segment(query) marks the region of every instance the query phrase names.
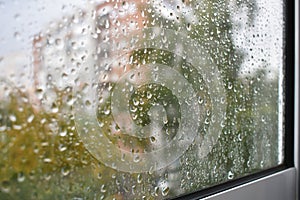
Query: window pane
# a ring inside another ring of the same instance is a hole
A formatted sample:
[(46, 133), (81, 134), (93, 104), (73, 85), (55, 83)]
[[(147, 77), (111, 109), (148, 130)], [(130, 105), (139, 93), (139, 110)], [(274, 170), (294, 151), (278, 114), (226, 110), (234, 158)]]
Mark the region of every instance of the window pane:
[(0, 35), (0, 165), (0, 199), (164, 199), (186, 194), (282, 164), (284, 159), (283, 125), (283, 2), (272, 0), (241, 0), (237, 1), (221, 0), (165, 0), (91, 1), (69, 0), (63, 1), (23, 1), (0, 1), (0, 24), (2, 28)]

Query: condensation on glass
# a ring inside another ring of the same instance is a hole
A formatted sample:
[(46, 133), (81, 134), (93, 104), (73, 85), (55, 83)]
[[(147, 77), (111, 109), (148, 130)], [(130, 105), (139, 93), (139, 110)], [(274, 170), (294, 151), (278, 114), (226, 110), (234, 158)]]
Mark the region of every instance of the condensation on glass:
[(186, 194), (282, 164), (284, 160), (283, 83), (283, 2), (273, 0), (220, 0), (216, 1), (206, 0), (192, 1), (182, 0), (74, 1), (21, 1), (0, 1), (1, 24), (0, 44), (0, 199), (159, 199), (170, 198)]

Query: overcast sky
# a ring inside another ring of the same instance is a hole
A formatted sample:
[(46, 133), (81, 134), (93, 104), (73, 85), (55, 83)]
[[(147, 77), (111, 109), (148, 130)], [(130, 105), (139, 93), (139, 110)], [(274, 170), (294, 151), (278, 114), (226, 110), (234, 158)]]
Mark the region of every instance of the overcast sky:
[[(86, 9), (88, 5), (85, 0), (34, 0), (20, 1), (14, 0), (0, 1), (0, 68), (1, 72), (8, 70), (13, 71), (19, 71), (16, 66), (22, 67), (19, 63), (24, 63), (30, 65), (32, 53), (32, 37), (48, 27), (51, 21), (57, 21), (61, 20), (63, 16), (77, 11), (78, 8)], [(255, 26), (252, 28), (246, 27), (243, 23), (234, 33), (236, 45), (248, 54), (245, 59), (242, 68), (246, 74), (251, 71), (261, 67), (264, 62), (268, 62), (268, 68), (274, 71), (275, 75), (278, 73), (278, 69), (282, 62), (282, 51), (281, 47), (282, 39), (282, 9), (281, 2), (276, 0), (257, 0), (258, 7), (260, 8), (256, 16)], [(244, 22), (245, 12), (242, 11), (235, 16), (242, 17), (241, 23)], [(29, 65), (27, 69), (22, 71), (25, 73), (32, 73)], [(256, 35), (265, 34), (266, 32), (268, 35), (254, 38), (251, 36)], [(97, 0), (98, 3), (105, 0)], [(250, 53), (248, 49), (252, 49)], [(260, 60), (264, 58), (265, 61)], [(6, 67), (9, 65), (9, 69)]]

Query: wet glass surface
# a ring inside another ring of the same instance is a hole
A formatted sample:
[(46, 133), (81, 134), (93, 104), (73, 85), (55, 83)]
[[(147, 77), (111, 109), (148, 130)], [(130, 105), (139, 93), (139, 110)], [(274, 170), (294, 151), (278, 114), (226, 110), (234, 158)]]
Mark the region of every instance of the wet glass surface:
[(48, 1), (44, 0), (23, 2), (16, 1), (0, 1), (0, 24), (3, 30), (0, 35), (0, 199), (162, 199), (176, 197), (276, 166), (283, 163), (283, 138), (284, 134), (283, 113), (283, 36), (284, 26), (282, 1), (251, 0), (245, 1), (211, 0), (111, 1)]

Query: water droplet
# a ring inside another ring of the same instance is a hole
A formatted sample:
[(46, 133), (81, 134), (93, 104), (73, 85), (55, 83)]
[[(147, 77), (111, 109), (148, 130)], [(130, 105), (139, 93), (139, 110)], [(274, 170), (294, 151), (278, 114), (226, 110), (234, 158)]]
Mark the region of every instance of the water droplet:
[(67, 103), (70, 107), (71, 106), (73, 105), (75, 100), (73, 99), (75, 98), (70, 97), (67, 99)]
[(150, 166), (148, 173), (150, 174), (150, 175), (154, 173), (154, 166)]
[(143, 103), (145, 103), (143, 99), (141, 98), (139, 101), (140, 104), (143, 105), (145, 104)]
[(97, 178), (100, 179), (102, 179), (102, 174), (100, 173), (99, 172)]
[(66, 80), (68, 78), (68, 74), (64, 73), (63, 72), (61, 76), (63, 77), (61, 78)]
[(20, 18), (20, 14), (15, 14), (14, 16), (15, 20), (19, 20)]
[(57, 48), (62, 49), (64, 46), (62, 39), (56, 39), (55, 42), (55, 46), (56, 44)]
[(17, 119), (15, 115), (9, 115), (9, 117), (10, 121), (15, 122), (16, 122)]
[(125, 1), (123, 1), (122, 6), (126, 11), (129, 7), (129, 3)]
[(163, 196), (167, 196), (170, 190), (170, 188), (168, 187), (164, 187), (162, 190), (162, 194)]
[(133, 98), (132, 100), (134, 105), (137, 106), (139, 105), (139, 101), (137, 99)]
[(52, 114), (53, 113), (57, 113), (59, 110), (58, 106), (54, 103), (53, 102), (51, 109)]
[(0, 127), (0, 131), (6, 131), (7, 127), (5, 124), (1, 126)]
[(103, 122), (99, 121), (99, 127), (102, 127), (100, 128), (104, 127), (105, 124)]
[(204, 100), (202, 97), (198, 97), (198, 102), (199, 104), (203, 104)]
[(14, 36), (17, 40), (20, 40), (21, 38), (21, 36), (19, 32), (16, 32), (15, 31)]
[(91, 106), (91, 102), (88, 100), (86, 100), (85, 103), (86, 106), (89, 107)]
[(137, 178), (137, 182), (140, 183), (142, 182), (142, 175), (140, 174), (138, 174)]
[(147, 98), (150, 99), (151, 99), (152, 95), (153, 94), (149, 91), (147, 91)]
[(138, 162), (140, 161), (140, 156), (137, 154), (135, 154), (133, 158), (133, 161), (137, 163)]
[(238, 141), (240, 141), (241, 143), (242, 139), (243, 139), (241, 134), (238, 134)]
[(23, 172), (19, 172), (17, 175), (17, 178), (18, 182), (23, 182), (25, 180), (25, 176)]
[(110, 25), (110, 23), (108, 19), (106, 20), (105, 21), (105, 28), (108, 29), (109, 29)]
[(68, 167), (63, 167), (61, 170), (62, 175), (65, 176), (69, 175), (70, 173), (70, 168)]
[(67, 135), (67, 131), (65, 130), (62, 131), (58, 134), (63, 137)]
[(44, 175), (44, 179), (47, 181), (49, 181), (52, 177), (50, 173), (45, 173)]
[(159, 195), (159, 187), (156, 186), (154, 189), (154, 195), (157, 196)]
[(221, 97), (221, 103), (224, 104), (225, 102), (225, 98), (223, 97)]
[(105, 193), (106, 192), (106, 188), (104, 184), (102, 185), (100, 191), (101, 189), (101, 192)]
[(104, 114), (107, 115), (111, 114), (110, 113), (110, 109), (108, 108), (104, 110)]
[(191, 27), (192, 27), (190, 23), (188, 23), (186, 27), (188, 31), (191, 31)]
[(58, 148), (60, 152), (62, 152), (68, 149), (67, 148), (67, 147), (62, 144), (60, 144)]
[(210, 122), (209, 123), (209, 118), (205, 118), (205, 119), (204, 123), (208, 125)]
[(155, 143), (156, 141), (156, 139), (153, 135), (151, 138), (150, 136), (150, 141), (151, 143)]
[(229, 171), (228, 174), (228, 179), (230, 179), (230, 180), (234, 178), (234, 176), (233, 172)]
[(46, 163), (51, 163), (52, 161), (52, 159), (50, 158), (45, 158), (42, 160)]
[(192, 177), (191, 178), (191, 174), (188, 170), (188, 172), (186, 172), (186, 175), (187, 179), (191, 179)]
[(137, 111), (137, 107), (130, 107), (130, 111), (134, 113)]
[(27, 119), (27, 122), (30, 123), (33, 121), (34, 117), (34, 115), (30, 115)]
[(163, 118), (163, 122), (164, 124), (168, 124), (168, 120), (167, 116), (164, 116)]
[(21, 130), (22, 128), (22, 126), (20, 125), (13, 125), (13, 129), (16, 130)]
[(157, 81), (158, 79), (158, 74), (156, 72), (154, 75), (154, 81)]
[(222, 120), (221, 123), (221, 127), (224, 128), (225, 126), (226, 125), (224, 120)]
[(9, 193), (10, 191), (10, 182), (8, 181), (2, 181), (1, 187), (1, 191), (5, 193)]

